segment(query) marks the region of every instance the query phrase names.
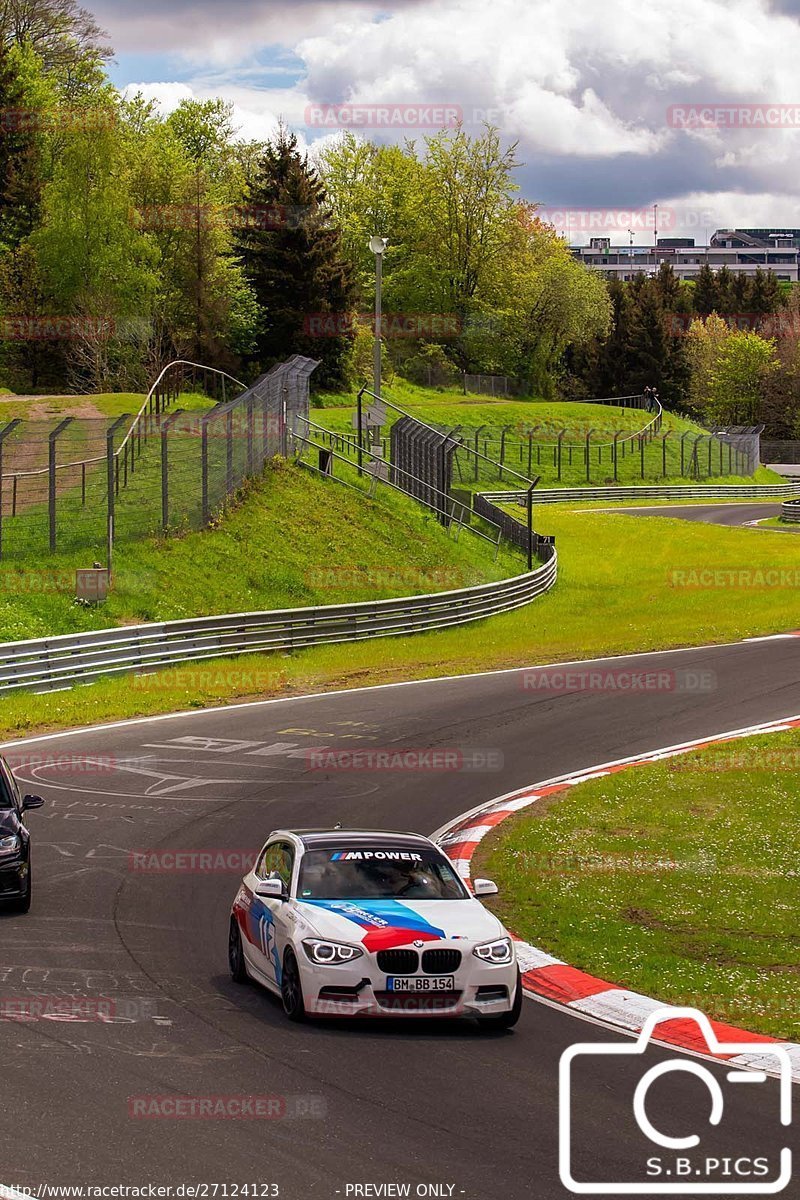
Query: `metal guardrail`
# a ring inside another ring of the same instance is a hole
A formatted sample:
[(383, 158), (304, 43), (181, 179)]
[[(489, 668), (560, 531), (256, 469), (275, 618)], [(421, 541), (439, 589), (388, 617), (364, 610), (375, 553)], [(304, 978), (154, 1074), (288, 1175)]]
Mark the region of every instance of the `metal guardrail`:
[[(611, 502), (629, 499), (728, 499), (795, 496), (798, 490), (797, 484), (783, 484), (677, 485), (646, 485), (537, 489), (534, 495), (534, 504), (547, 504), (580, 501), (606, 501)], [(498, 501), (506, 503), (527, 502), (527, 491), (499, 491), (480, 493), (489, 501)]]
[(256, 653), (297, 650), (317, 645), (342, 643), (442, 629), (460, 625), (524, 606), (553, 586), (557, 576), (556, 548), (549, 546), (547, 560), (534, 571), (496, 582), (452, 591), (376, 601), (226, 615), (121, 628), (0, 644), (0, 695), (20, 688), (40, 692), (68, 688), (78, 683), (131, 672), (146, 672), (186, 663)]
[(800, 497), (783, 502), (781, 516), (784, 521), (795, 523), (800, 523)]

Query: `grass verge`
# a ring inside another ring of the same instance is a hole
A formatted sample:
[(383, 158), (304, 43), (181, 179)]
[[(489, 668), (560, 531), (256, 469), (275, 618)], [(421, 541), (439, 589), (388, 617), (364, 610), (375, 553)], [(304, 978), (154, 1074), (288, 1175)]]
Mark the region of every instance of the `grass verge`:
[[(796, 592), (800, 569), (800, 540), (764, 538), (758, 531), (652, 518), (596, 513), (590, 521), (567, 506), (551, 506), (537, 514), (541, 531), (556, 534), (561, 568), (555, 589), (523, 609), (452, 630), (267, 656), (261, 655), (164, 672), (137, 680), (109, 680), (52, 696), (17, 693), (4, 697), (0, 709), (0, 736), (13, 737), (44, 728), (66, 727), (253, 698), (295, 694), (613, 654), (719, 642), (789, 630), (797, 627)], [(330, 530), (325, 570), (345, 541), (338, 520)], [(297, 547), (298, 556), (306, 554), (306, 541)], [(174, 579), (179, 582), (183, 566), (176, 566)]]
[(797, 913), (800, 908), (800, 730), (728, 743), (576, 786), (537, 815), (535, 807), (499, 827), (481, 845), (473, 871), (496, 879), (502, 891), (493, 909), (519, 935), (583, 970), (668, 1003), (696, 1007), (721, 1020), (782, 1039), (800, 1042), (800, 1016)]

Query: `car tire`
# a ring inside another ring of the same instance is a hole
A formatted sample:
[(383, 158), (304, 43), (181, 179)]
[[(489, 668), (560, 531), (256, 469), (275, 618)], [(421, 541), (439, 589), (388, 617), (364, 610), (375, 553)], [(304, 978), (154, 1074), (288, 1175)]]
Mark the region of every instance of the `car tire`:
[(285, 1015), (292, 1021), (299, 1023), (306, 1019), (306, 1013), (299, 967), (295, 954), (291, 948), (287, 948), (284, 956), (281, 983), (281, 996)]
[(30, 858), (26, 875), (26, 892), (20, 897), (12, 902), (12, 911), (24, 914), (30, 911), (32, 900), (32, 871)]
[(518, 970), (515, 998), (512, 1006), (507, 1012), (479, 1017), (478, 1022), (479, 1028), (486, 1032), (506, 1030), (516, 1025), (520, 1018), (522, 1009), (523, 990), (519, 971)]
[(246, 984), (249, 979), (247, 972), (239, 924), (235, 917), (231, 917), (229, 931), (228, 954), (229, 968), (232, 981), (238, 984)]

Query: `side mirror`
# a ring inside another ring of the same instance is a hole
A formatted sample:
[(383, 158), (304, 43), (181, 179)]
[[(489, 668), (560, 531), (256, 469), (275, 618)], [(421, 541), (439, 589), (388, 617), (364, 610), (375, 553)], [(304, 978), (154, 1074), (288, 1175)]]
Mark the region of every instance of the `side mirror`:
[(255, 894), (260, 897), (284, 900), (288, 898), (287, 892), (282, 880), (275, 878), (259, 881), (256, 887)]
[(475, 897), (494, 895), (498, 894), (499, 889), (496, 883), (488, 879), (478, 878), (473, 881), (473, 889)]
[(43, 798), (39, 796), (29, 794), (24, 796), (22, 803), (22, 811), (26, 811), (41, 808), (45, 802)]

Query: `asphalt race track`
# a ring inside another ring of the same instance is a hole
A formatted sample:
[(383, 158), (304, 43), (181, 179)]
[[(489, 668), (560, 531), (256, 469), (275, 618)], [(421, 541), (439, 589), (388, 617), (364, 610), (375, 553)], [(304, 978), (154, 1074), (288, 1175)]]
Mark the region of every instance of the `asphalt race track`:
[[(515, 1033), (481, 1035), (469, 1022), (288, 1024), (275, 1001), (256, 987), (236, 988), (227, 976), (226, 932), (236, 873), (145, 873), (129, 868), (130, 852), (143, 849), (255, 851), (274, 827), (341, 823), (430, 831), (488, 798), (552, 775), (686, 740), (800, 713), (800, 638), (791, 637), (614, 660), (615, 666), (688, 672), (681, 687), (643, 694), (532, 689), (518, 671), (204, 711), (20, 743), (5, 749), (26, 789), (45, 795), (48, 807), (29, 818), (35, 837), (35, 898), (31, 915), (0, 917), (0, 992), (5, 998), (56, 995), (115, 998), (121, 1021), (0, 1021), (3, 1089), (1, 1184), (277, 1183), (286, 1200), (353, 1195), (352, 1184), (444, 1184), (439, 1194), (490, 1200), (547, 1200), (568, 1195), (558, 1176), (558, 1066), (561, 1053), (577, 1040), (628, 1043), (625, 1038), (530, 999)], [(639, 1183), (651, 1147), (632, 1123), (632, 1095), (642, 1067), (605, 1058), (582, 1068), (574, 1084), (575, 1171), (581, 1176)], [(503, 770), (402, 773), (314, 771), (306, 751), (319, 747), (467, 748), (502, 753)], [(777, 1083), (734, 1089), (714, 1066), (730, 1106), (710, 1148), (712, 1154), (776, 1156), (791, 1135), (777, 1125)], [(284, 1095), (294, 1116), (272, 1121), (131, 1119), (132, 1096)], [(648, 1110), (673, 1137), (708, 1132), (709, 1095), (701, 1081), (683, 1075), (659, 1082)], [(647, 1066), (671, 1056), (655, 1048), (646, 1055)], [(712, 681), (711, 690), (694, 690), (691, 679)]]
[(634, 516), (660, 516), (727, 526), (742, 526), (754, 521), (781, 516), (781, 504), (747, 503), (717, 504), (656, 505), (652, 506), (623, 507), (593, 511), (616, 512)]

